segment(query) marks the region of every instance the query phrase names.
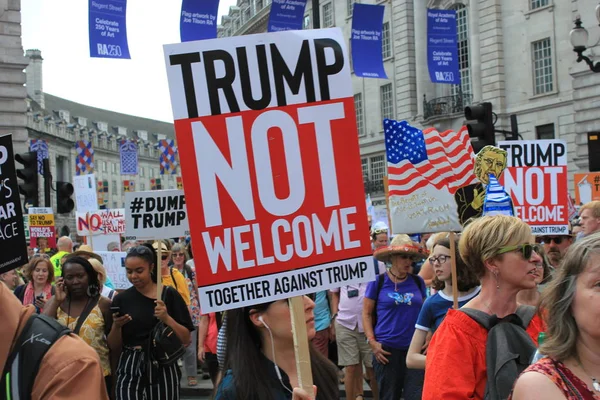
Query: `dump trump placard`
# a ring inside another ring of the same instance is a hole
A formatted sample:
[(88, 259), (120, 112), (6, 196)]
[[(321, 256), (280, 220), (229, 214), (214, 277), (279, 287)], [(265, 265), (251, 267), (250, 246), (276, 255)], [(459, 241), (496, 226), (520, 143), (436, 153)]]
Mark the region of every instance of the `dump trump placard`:
[(127, 236), (132, 236), (138, 239), (159, 239), (181, 237), (189, 235), (189, 231), (186, 207), (186, 200), (182, 190), (162, 190), (158, 191), (132, 192), (125, 192), (125, 231)]
[(567, 146), (565, 141), (559, 140), (529, 140), (525, 141), (509, 141), (499, 142), (498, 147), (507, 151), (506, 169), (499, 180), (513, 200), (515, 215), (530, 225), (534, 235), (547, 235), (568, 234), (569, 202), (568, 197)]
[(193, 206), (188, 209), (201, 304), (205, 312), (235, 308), (370, 280), (373, 276), (372, 261), (365, 202), (348, 56), (341, 31), (337, 29), (294, 31), (244, 36), (165, 46), (165, 55), (186, 199)]

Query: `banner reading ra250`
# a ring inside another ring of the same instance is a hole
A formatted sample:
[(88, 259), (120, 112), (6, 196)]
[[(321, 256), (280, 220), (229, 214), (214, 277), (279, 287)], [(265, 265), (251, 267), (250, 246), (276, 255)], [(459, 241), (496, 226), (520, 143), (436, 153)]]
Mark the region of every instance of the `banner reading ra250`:
[(374, 276), (370, 246), (348, 56), (341, 31), (337, 29), (292, 31), (184, 43), (164, 47), (187, 204), (195, 205), (188, 209), (201, 304), (205, 312), (235, 308), (370, 280)]

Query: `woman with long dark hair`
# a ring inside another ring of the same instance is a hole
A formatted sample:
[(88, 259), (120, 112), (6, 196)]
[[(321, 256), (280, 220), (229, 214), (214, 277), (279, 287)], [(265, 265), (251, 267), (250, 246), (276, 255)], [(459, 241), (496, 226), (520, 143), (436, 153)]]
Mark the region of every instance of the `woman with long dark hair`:
[(45, 307), (44, 314), (56, 319), (63, 325), (70, 328), (96, 351), (99, 356), (108, 391), (111, 392), (111, 373), (109, 351), (106, 336), (110, 331), (112, 324), (112, 316), (110, 312), (110, 300), (100, 295), (100, 283), (97, 274), (88, 260), (82, 257), (75, 256), (68, 258), (62, 266), (62, 277), (57, 278), (55, 294)]
[(127, 277), (133, 286), (115, 297), (112, 306), (115, 311), (113, 315), (114, 323), (108, 338), (108, 343), (111, 350), (121, 354), (117, 365), (115, 391), (117, 400), (126, 400), (141, 398), (179, 400), (181, 372), (176, 363), (169, 365), (161, 365), (150, 361), (149, 341), (151, 332), (159, 320), (172, 329), (185, 346), (190, 343), (190, 333), (194, 328), (186, 305), (176, 289), (167, 286), (163, 287), (164, 296), (157, 300), (157, 255), (151, 245), (145, 244), (130, 249), (125, 260)]
[[(297, 395), (298, 377), (296, 367), (290, 313), (287, 299), (227, 311), (227, 354), (224, 368), (226, 372), (217, 389), (215, 400), (271, 400), (309, 398)], [(317, 400), (339, 400), (338, 376), (336, 367), (311, 347), (310, 352), (313, 380), (317, 388)], [(304, 295), (304, 309), (309, 341), (316, 334), (314, 322), (314, 302)]]

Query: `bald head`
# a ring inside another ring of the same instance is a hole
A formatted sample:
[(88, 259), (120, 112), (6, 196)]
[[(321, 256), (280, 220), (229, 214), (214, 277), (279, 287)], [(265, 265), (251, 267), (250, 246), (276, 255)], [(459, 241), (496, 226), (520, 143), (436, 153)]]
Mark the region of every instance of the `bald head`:
[(69, 237), (63, 236), (58, 239), (57, 243), (57, 247), (58, 251), (65, 251), (71, 253), (73, 250), (73, 243), (71, 239)]

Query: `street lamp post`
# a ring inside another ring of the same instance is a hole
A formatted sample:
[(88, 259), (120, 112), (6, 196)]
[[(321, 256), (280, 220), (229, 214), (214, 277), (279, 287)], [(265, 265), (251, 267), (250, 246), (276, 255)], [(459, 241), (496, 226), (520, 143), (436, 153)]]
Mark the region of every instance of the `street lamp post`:
[[(587, 47), (589, 36), (588, 32), (582, 25), (581, 18), (578, 16), (575, 21), (575, 26), (570, 32), (570, 40), (574, 51), (578, 54), (577, 62), (585, 61), (588, 66), (589, 66), (590, 70), (596, 73), (600, 72), (600, 62), (594, 63), (591, 59), (583, 54)], [(596, 18), (600, 24), (600, 3), (595, 10)]]

